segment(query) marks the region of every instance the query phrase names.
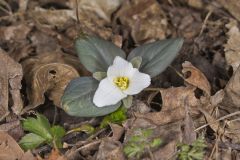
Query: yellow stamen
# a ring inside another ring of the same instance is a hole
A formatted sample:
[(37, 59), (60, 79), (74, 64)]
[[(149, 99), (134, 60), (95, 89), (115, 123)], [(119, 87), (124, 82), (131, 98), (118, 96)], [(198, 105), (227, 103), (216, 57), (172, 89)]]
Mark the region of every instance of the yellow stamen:
[(114, 78), (113, 82), (114, 82), (116, 86), (120, 88), (122, 90), (126, 90), (128, 88), (129, 84), (129, 78), (125, 77), (116, 77), (118, 78)]

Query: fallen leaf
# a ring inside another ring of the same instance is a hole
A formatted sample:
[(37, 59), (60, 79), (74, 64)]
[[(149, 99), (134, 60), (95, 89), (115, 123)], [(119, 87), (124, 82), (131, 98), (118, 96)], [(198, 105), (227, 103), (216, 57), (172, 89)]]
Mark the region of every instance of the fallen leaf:
[(240, 76), (240, 67), (238, 67), (224, 89), (225, 93), (224, 99), (223, 100), (223, 104), (227, 110), (229, 110), (230, 112), (234, 111), (229, 109), (233, 108), (237, 108), (235, 109), (239, 110), (240, 104), (240, 80), (239, 82)]
[(121, 126), (117, 124), (111, 123), (110, 124), (111, 129), (113, 133), (113, 134), (111, 138), (116, 141), (118, 141), (120, 139), (124, 132), (124, 128)]
[(132, 37), (136, 43), (143, 43), (153, 41), (157, 39), (165, 39), (168, 31), (168, 23), (167, 18), (165, 14), (162, 10), (160, 6), (157, 1), (153, 0), (139, 0), (137, 1), (125, 1), (117, 14), (122, 24), (130, 28)]
[(56, 106), (60, 106), (61, 97), (62, 97), (65, 88), (70, 81), (71, 80), (75, 78), (79, 77), (79, 75), (75, 68), (69, 64), (64, 63), (64, 60), (62, 59), (62, 55), (57, 53), (47, 53), (50, 55), (46, 56), (44, 56), (48, 54), (43, 54), (36, 56), (38, 57), (28, 59), (23, 62), (24, 74), (27, 84), (29, 84), (27, 92), (30, 103), (24, 110), (32, 109), (44, 103), (45, 99), (44, 95), (46, 94), (50, 100), (54, 101), (53, 102)]
[(199, 114), (199, 111), (197, 111), (197, 107), (200, 103), (200, 101), (195, 97), (194, 93), (195, 87), (189, 86), (187, 87), (174, 87), (166, 89), (160, 89), (161, 94), (162, 98), (162, 110), (159, 112), (152, 112), (143, 114), (135, 113), (136, 117), (147, 118), (145, 119), (151, 120), (151, 122), (157, 125), (163, 125), (171, 122), (175, 122), (181, 120), (183, 120), (185, 116), (185, 111), (184, 107), (185, 105), (189, 105), (190, 109), (190, 113), (195, 116)]
[(1, 131), (0, 132), (0, 159), (3, 160), (14, 160), (18, 159), (19, 160), (36, 160), (33, 155), (29, 152), (24, 153), (24, 152), (13, 138), (6, 133)]
[(9, 113), (8, 107), (9, 103), (9, 93), (11, 94), (13, 102), (13, 106), (11, 107), (14, 113), (18, 115), (21, 111), (23, 107), (23, 103), (21, 97), (20, 90), (22, 86), (21, 83), (22, 77), (23, 75), (22, 71), (22, 67), (19, 63), (15, 62), (12, 58), (7, 55), (7, 53), (0, 48), (0, 91), (1, 89), (0, 96), (0, 119), (2, 119), (6, 117)]
[(111, 138), (106, 138), (104, 139), (103, 139), (99, 147), (99, 149), (97, 155), (96, 160), (125, 160), (124, 155), (122, 151), (122, 144), (118, 141), (116, 141)]
[(21, 24), (17, 24), (5, 27), (2, 26), (0, 29), (0, 36), (1, 34), (0, 40), (11, 42), (20, 42), (26, 40), (26, 38), (28, 34), (31, 30), (32, 29), (30, 25), (23, 23), (19, 23)]
[(239, 21), (240, 21), (240, 14), (239, 10), (240, 8), (240, 4), (238, 2), (240, 1), (236, 0), (218, 0), (216, 1), (220, 2), (221, 5), (226, 9)]
[[(79, 12), (84, 12), (88, 14), (95, 14), (90, 16), (97, 16), (103, 19), (107, 22), (109, 22), (111, 21), (111, 17), (113, 13), (117, 10), (123, 1), (121, 0), (90, 0), (92, 1), (86, 0), (80, 0), (78, 4), (78, 9), (81, 11)], [(74, 0), (72, 4), (71, 4), (74, 9), (76, 5)], [(80, 14), (82, 13), (78, 13)]]
[(209, 96), (211, 95), (211, 87), (207, 79), (203, 73), (198, 69), (191, 64), (190, 62), (186, 61), (182, 64), (183, 68), (182, 70), (183, 74), (188, 74), (186, 73), (190, 72), (190, 76), (184, 79), (185, 81), (194, 86), (197, 87), (202, 90)]
[(191, 144), (195, 141), (197, 136), (195, 131), (193, 130), (195, 130), (194, 123), (192, 117), (191, 118), (189, 111), (190, 113), (190, 106), (189, 108), (188, 104), (186, 104), (184, 105), (185, 111), (184, 125), (183, 138), (183, 143), (187, 144)]
[[(179, 122), (158, 126), (147, 119), (141, 118), (136, 118), (138, 119), (131, 120), (129, 119), (127, 123), (129, 123), (128, 126), (127, 131), (125, 134), (124, 142), (125, 144), (128, 142), (129, 138), (135, 135), (138, 135), (139, 129), (144, 129), (142, 130), (150, 129), (154, 132), (150, 135), (144, 138), (148, 139), (145, 141), (150, 141), (150, 140), (155, 138), (159, 138), (162, 140), (162, 144), (158, 147), (154, 149), (151, 151), (157, 160), (160, 156), (162, 160), (163, 159), (169, 159), (174, 155), (177, 150), (177, 144), (182, 141), (182, 135), (181, 126)], [(146, 153), (145, 157), (140, 158), (143, 159), (149, 157), (148, 153), (147, 155)]]
[(0, 125), (0, 131), (2, 131), (6, 132), (11, 136), (17, 141), (21, 139), (20, 138), (24, 135), (24, 132), (19, 119), (16, 115), (12, 114), (10, 114), (6, 117), (6, 121), (5, 123)]
[(228, 65), (231, 65), (233, 67), (233, 71), (236, 71), (240, 63), (240, 45), (239, 47), (240, 41), (240, 30), (239, 32), (238, 24), (236, 20), (231, 19), (229, 23), (225, 26), (230, 30), (227, 32), (228, 38), (227, 43), (224, 45), (225, 57)]

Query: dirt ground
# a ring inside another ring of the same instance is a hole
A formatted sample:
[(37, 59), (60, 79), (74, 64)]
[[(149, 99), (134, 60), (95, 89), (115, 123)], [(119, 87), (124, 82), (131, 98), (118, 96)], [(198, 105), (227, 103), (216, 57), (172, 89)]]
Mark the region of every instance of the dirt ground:
[[(236, 0), (0, 0), (0, 125), (0, 160), (41, 160), (109, 160), (142, 159), (146, 160), (193, 159), (240, 160), (240, 70), (239, 66), (240, 62), (240, 2)], [(79, 61), (74, 45), (75, 39), (82, 33), (97, 36), (112, 42), (117, 46), (123, 49), (127, 54), (136, 47), (141, 45), (159, 40), (178, 37), (184, 38), (184, 43), (178, 55), (170, 66), (162, 73), (153, 79), (150, 87), (160, 89), (153, 91), (145, 91), (134, 97), (132, 107), (127, 111), (125, 120), (116, 123), (112, 122), (99, 129), (104, 117), (85, 118), (69, 116), (61, 107), (61, 98), (65, 88), (73, 78), (91, 75)], [(68, 132), (62, 137), (63, 147), (57, 148), (47, 144), (43, 144), (28, 151), (21, 149), (18, 143), (22, 137), (28, 133), (22, 126), (22, 120), (31, 117), (35, 117), (36, 112), (46, 116), (50, 123), (61, 126)], [(150, 142), (161, 139), (162, 143), (153, 147), (145, 146), (132, 157), (123, 150), (130, 142), (132, 137), (138, 135), (143, 130), (151, 129), (151, 133), (143, 141)], [(89, 133), (89, 128), (97, 129), (94, 133)]]

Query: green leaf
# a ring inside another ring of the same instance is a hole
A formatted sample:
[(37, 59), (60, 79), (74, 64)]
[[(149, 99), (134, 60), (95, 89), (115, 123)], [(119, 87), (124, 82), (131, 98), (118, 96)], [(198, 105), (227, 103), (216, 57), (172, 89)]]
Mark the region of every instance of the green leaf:
[(94, 117), (106, 115), (113, 112), (119, 108), (121, 104), (121, 102), (120, 102), (115, 105), (108, 106), (104, 107), (98, 107), (94, 105), (93, 101), (93, 97), (98, 86), (99, 82), (91, 77), (80, 77), (76, 79), (75, 79), (70, 82), (66, 88), (63, 96), (62, 97), (62, 104), (61, 106), (69, 115), (81, 117)]
[(66, 133), (65, 129), (62, 127), (58, 125), (54, 125), (51, 129), (51, 133), (54, 138), (62, 138)]
[(23, 137), (22, 138), (19, 143), (19, 144), (25, 151), (31, 149), (33, 149), (44, 143), (46, 140), (40, 136), (39, 135), (32, 133), (28, 133), (30, 134), (27, 134)]
[(36, 119), (34, 118), (28, 118), (24, 120), (23, 121), (23, 129), (30, 132), (35, 133), (35, 134), (40, 136), (46, 140), (48, 141), (52, 140), (52, 136), (50, 132), (50, 124), (47, 118), (44, 116), (40, 114), (37, 114), (37, 118)]
[(128, 109), (129, 108), (132, 106), (133, 96), (130, 95), (128, 96), (122, 100), (123, 102), (123, 106)]
[(100, 81), (106, 77), (107, 75), (107, 73), (105, 72), (97, 72), (93, 73), (93, 78), (97, 79), (96, 80)]
[(133, 67), (139, 69), (141, 65), (142, 61), (142, 57), (138, 56), (136, 57), (135, 57), (131, 59), (131, 64), (132, 62)]
[(142, 62), (140, 67), (140, 71), (141, 71), (148, 74), (152, 77), (156, 76), (165, 70), (168, 65), (173, 61), (181, 47), (183, 43), (183, 39), (181, 38), (176, 38), (174, 39), (170, 39), (158, 41), (151, 43), (143, 45), (134, 49), (129, 55), (127, 59), (130, 61), (134, 59), (134, 58), (138, 56), (142, 57)]
[(99, 71), (106, 72), (109, 66), (112, 65), (114, 58), (117, 56), (124, 58), (126, 57), (125, 53), (119, 48), (112, 43), (103, 39), (93, 36), (89, 36), (85, 35), (85, 36), (80, 37), (76, 40), (75, 45), (80, 62), (85, 66), (87, 70), (93, 73)]
[(73, 130), (68, 131), (67, 135), (68, 134), (74, 132), (84, 132), (88, 134), (91, 134), (95, 132), (95, 128), (89, 124), (84, 124), (80, 126), (80, 127), (72, 129)]
[(161, 145), (162, 144), (162, 140), (159, 138), (155, 138), (150, 145), (150, 147), (157, 147)]
[(62, 140), (61, 142), (62, 137), (66, 134), (66, 132), (64, 128), (58, 125), (54, 125), (51, 129), (51, 133), (53, 137), (53, 144), (54, 142), (57, 148), (62, 148)]
[(119, 109), (112, 113), (106, 116), (105, 116), (100, 125), (100, 128), (106, 128), (104, 127), (108, 126), (109, 123), (121, 123), (125, 120), (127, 119), (126, 112), (127, 111), (126, 108), (122, 107), (119, 108)]

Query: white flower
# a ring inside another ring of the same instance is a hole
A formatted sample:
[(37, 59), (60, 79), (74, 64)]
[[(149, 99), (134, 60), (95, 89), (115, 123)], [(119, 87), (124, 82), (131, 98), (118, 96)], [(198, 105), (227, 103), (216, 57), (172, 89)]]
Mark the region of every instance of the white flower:
[(107, 77), (102, 80), (101, 81), (97, 89), (93, 98), (93, 100), (94, 104), (98, 107), (102, 107), (115, 104), (129, 95), (133, 95), (137, 94), (150, 85), (151, 81), (151, 79), (149, 75), (144, 73), (139, 72), (139, 70), (133, 67), (131, 63), (118, 56), (114, 59), (113, 65), (110, 66), (107, 71)]

